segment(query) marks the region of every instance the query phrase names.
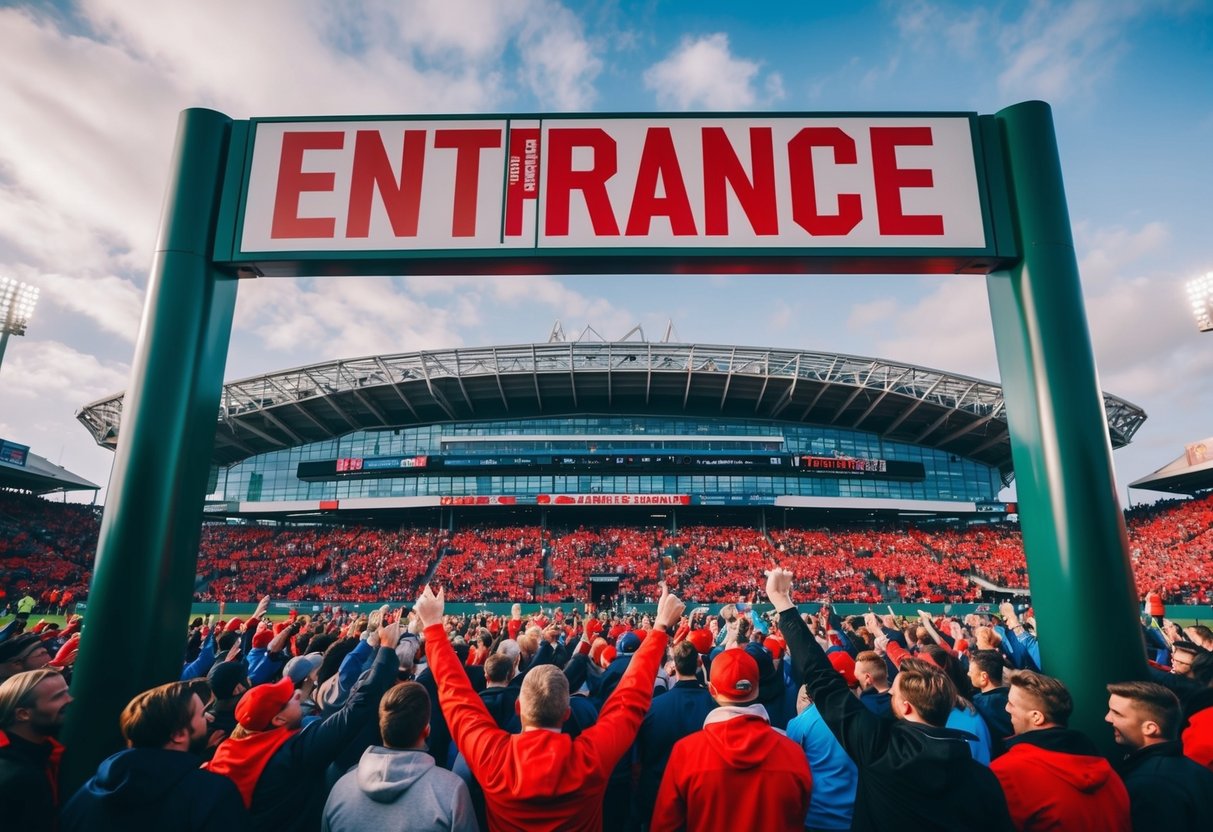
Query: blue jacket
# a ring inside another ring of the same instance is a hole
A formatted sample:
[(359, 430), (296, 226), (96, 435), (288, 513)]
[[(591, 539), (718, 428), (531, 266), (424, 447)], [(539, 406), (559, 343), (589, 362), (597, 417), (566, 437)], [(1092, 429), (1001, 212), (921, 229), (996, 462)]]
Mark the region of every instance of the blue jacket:
[(636, 745), (641, 772), (637, 799), (642, 818), (650, 818), (672, 748), (682, 738), (702, 729), (707, 715), (718, 706), (705, 686), (697, 681), (678, 681), (668, 692), (654, 699), (639, 728)]
[(200, 760), (190, 753), (158, 749), (128, 749), (111, 756), (102, 762), (96, 774), (81, 787), (63, 808), (60, 819), (61, 832), (115, 830), (160, 829), (183, 832), (239, 832), (248, 828), (249, 818), (235, 785), (230, 779), (199, 768)]
[(1006, 707), (1010, 688), (1002, 685), (987, 692), (978, 692), (973, 695), (972, 702), (985, 721), (990, 733), (992, 757), (997, 757), (1005, 751), (1005, 741), (1015, 734)]
[(805, 827), (823, 830), (850, 830), (858, 779), (858, 769), (824, 721), (815, 705), (810, 705), (807, 709), (790, 721), (787, 727), (787, 735), (804, 749), (813, 779), (809, 810), (804, 822)]
[(967, 739), (974, 760), (988, 766), (992, 757), (990, 732), (983, 717), (975, 710), (970, 710), (959, 702), (949, 715), (946, 725), (947, 728), (963, 731), (972, 737)]

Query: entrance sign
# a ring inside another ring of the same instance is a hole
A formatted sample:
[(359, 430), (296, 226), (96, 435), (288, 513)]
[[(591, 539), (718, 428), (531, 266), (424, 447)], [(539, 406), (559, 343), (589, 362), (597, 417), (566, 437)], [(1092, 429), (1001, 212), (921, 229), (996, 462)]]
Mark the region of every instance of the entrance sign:
[[(986, 274), (1044, 670), (1065, 681), (1077, 705), (1072, 726), (1112, 744), (1103, 721), (1107, 682), (1146, 676), (1132, 576), (1050, 111), (1043, 102), (1024, 102), (992, 114), (749, 115), (268, 119), (238, 122), (210, 110), (183, 112), (101, 529), (89, 602), (89, 633), (75, 666), (61, 789), (75, 790), (120, 743), (117, 716), (133, 694), (181, 675), (181, 632), (193, 594), (203, 504), (239, 278), (260, 275), (797, 272)], [(134, 634), (143, 640), (116, 654), (107, 647)], [(1098, 621), (1099, 639), (1081, 638)]]
[[(216, 261), (245, 265), (264, 275), (296, 274), (307, 261), (375, 260), (391, 271), (414, 272), (441, 258), (446, 270), (500, 271), (503, 263), (533, 262), (538, 270), (584, 270), (575, 261), (592, 259), (597, 271), (608, 256), (626, 270), (629, 255), (643, 257), (649, 270), (655, 253), (668, 262), (725, 253), (717, 268), (732, 269), (737, 262), (864, 252), (891, 259), (934, 258), (937, 269), (986, 272), (997, 251), (977, 115), (960, 113), (853, 116), (788, 115), (447, 119), (253, 120), (242, 190), (226, 194), (239, 218), (232, 249), (216, 250)], [(890, 271), (921, 270), (900, 265), (890, 262)]]

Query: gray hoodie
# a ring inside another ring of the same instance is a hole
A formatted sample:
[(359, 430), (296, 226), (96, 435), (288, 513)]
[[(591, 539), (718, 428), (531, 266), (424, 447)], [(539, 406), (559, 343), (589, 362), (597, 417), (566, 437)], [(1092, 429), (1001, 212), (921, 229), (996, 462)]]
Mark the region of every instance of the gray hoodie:
[(331, 791), (323, 811), (322, 832), (342, 832), (346, 830), (391, 829), (430, 830), (445, 832), (477, 832), (478, 826), (467, 787), (458, 776), (435, 766), (434, 760), (425, 751), (393, 749), (372, 745), (365, 751), (357, 765), (338, 780)]

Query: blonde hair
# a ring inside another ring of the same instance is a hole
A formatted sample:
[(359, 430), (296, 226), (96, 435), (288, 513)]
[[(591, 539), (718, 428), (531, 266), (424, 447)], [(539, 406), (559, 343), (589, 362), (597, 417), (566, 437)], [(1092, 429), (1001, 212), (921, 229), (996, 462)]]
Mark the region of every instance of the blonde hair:
[(36, 670), (18, 673), (3, 682), (0, 686), (0, 729), (7, 728), (16, 721), (16, 709), (33, 707), (34, 701), (34, 689), (46, 679), (52, 677), (63, 677), (57, 670), (44, 668)]
[(530, 670), (523, 679), (519, 700), (521, 707), (520, 714), (524, 720), (534, 725), (547, 728), (560, 728), (563, 724), (569, 708), (569, 690), (568, 681), (563, 672), (556, 665), (543, 665)]

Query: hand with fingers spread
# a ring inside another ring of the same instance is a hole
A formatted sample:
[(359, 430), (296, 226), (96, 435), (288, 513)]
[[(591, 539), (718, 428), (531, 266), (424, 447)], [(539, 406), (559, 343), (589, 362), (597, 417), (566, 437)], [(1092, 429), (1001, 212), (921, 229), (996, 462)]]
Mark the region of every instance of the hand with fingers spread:
[(445, 603), (444, 589), (440, 588), (436, 595), (430, 586), (426, 585), (418, 599), (413, 611), (424, 628), (443, 622)]

